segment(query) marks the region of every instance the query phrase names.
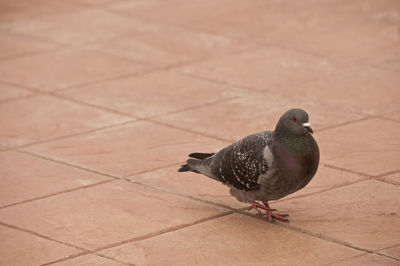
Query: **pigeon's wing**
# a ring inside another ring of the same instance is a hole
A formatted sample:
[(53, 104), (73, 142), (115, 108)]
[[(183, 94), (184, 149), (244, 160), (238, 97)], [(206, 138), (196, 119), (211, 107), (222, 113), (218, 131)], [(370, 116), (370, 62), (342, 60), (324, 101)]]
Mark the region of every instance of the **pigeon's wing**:
[(260, 188), (260, 184), (258, 183), (259, 177), (267, 172), (269, 167), (265, 157), (266, 148), (268, 152), (271, 140), (271, 132), (263, 132), (248, 136), (224, 149), (218, 159), (219, 162), (217, 171), (214, 171), (222, 182), (227, 183), (238, 189), (245, 190), (256, 190)]

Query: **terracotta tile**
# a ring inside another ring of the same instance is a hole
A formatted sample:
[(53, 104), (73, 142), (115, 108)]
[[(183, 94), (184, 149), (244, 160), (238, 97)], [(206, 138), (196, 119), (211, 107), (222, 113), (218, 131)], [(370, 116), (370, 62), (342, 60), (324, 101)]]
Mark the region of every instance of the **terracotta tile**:
[(32, 53), (50, 50), (55, 48), (55, 45), (50, 43), (33, 39), (20, 34), (7, 32), (5, 31), (0, 31), (0, 59), (26, 55)]
[[(186, 265), (195, 263), (199, 265), (212, 265), (217, 261), (219, 265), (263, 265), (267, 262), (271, 265), (319, 265), (323, 263), (332, 262), (338, 259), (357, 255), (359, 252), (348, 248), (308, 236), (266, 223), (260, 220), (241, 215), (235, 214), (192, 226), (173, 232), (148, 239), (129, 243), (103, 251), (100, 253), (137, 265)], [(191, 239), (197, 239), (197, 241), (188, 241)]]
[(389, 118), (387, 119), (394, 120), (400, 122), (400, 110), (399, 112), (395, 112), (382, 115), (382, 117)]
[(219, 17), (230, 16), (249, 10), (258, 8), (264, 4), (264, 1), (258, 0), (248, 2), (248, 1), (227, 0), (215, 1), (183, 1), (179, 0), (165, 1), (127, 1), (112, 6), (113, 11), (133, 17), (137, 16), (147, 18), (161, 22), (165, 22), (173, 24), (187, 25), (193, 27), (197, 21), (205, 21), (212, 20)]
[(13, 101), (0, 104), (0, 123), (2, 130), (0, 133), (0, 142), (12, 146), (32, 143), (59, 137), (123, 122), (134, 119), (130, 117), (114, 114), (109, 112), (81, 105), (65, 100), (50, 96), (36, 96)]
[(320, 145), (321, 158), (322, 162), (335, 166), (360, 172), (371, 175), (378, 175), (397, 170), (399, 170), (398, 159), (400, 155), (400, 151), (394, 149), (400, 145), (400, 140), (397, 133), (400, 129), (400, 124), (396, 122), (376, 118), (350, 124), (345, 126), (338, 127), (315, 134), (317, 141)]
[(165, 190), (186, 195), (235, 208), (247, 207), (249, 205), (241, 203), (229, 194), (229, 188), (221, 183), (211, 179), (205, 176), (193, 173), (178, 173), (177, 170), (180, 165), (174, 166), (136, 175), (130, 176), (129, 179), (150, 185)]
[(140, 76), (123, 78), (68, 90), (60, 92), (60, 94), (86, 102), (142, 117), (148, 117), (176, 111), (221, 100), (225, 98), (233, 97), (245, 93), (240, 90), (221, 85), (201, 79), (194, 78), (171, 71), (164, 71), (162, 72), (155, 72)]
[(303, 83), (312, 80), (325, 78), (333, 75), (343, 68), (323, 58), (295, 51), (271, 46), (264, 48), (218, 58), (195, 64), (182, 67), (181, 71), (185, 73), (217, 80), (225, 83), (253, 88), (260, 90), (277, 89), (284, 87), (295, 89), (298, 83)]
[(330, 168), (323, 165), (319, 165), (319, 168), (316, 174), (309, 184), (304, 188), (284, 198), (284, 200), (300, 196), (305, 196), (314, 193), (327, 190), (332, 189), (338, 186), (342, 186), (357, 181), (361, 180), (367, 177), (355, 174), (340, 170)]
[(344, 187), (313, 195), (301, 198), (289, 200), (284, 202), (276, 202), (273, 206), (283, 212), (289, 212), (290, 216), (291, 225), (302, 230), (307, 230), (346, 242), (358, 247), (374, 250), (383, 248), (399, 243), (400, 231), (398, 227), (400, 210), (397, 203), (400, 193), (400, 186), (397, 186), (374, 180), (369, 180)]
[(77, 85), (135, 73), (148, 69), (146, 66), (133, 63), (124, 59), (120, 58), (94, 50), (88, 49), (70, 49), (44, 54), (36, 55), (10, 60), (6, 60), (0, 61), (0, 79), (6, 81), (30, 87), (48, 91), (55, 90)]
[(13, 99), (17, 99), (17, 98), (26, 96), (34, 94), (32, 92), (22, 88), (17, 87), (2, 83), (0, 83), (0, 102), (1, 102)]
[(37, 236), (29, 233), (24, 232), (1, 225), (0, 226), (0, 265), (40, 265), (59, 258), (79, 253), (81, 252), (80, 250), (57, 243)]
[[(326, 104), (340, 108), (346, 108), (347, 110), (361, 114), (369, 114), (376, 115), (399, 111), (398, 103), (400, 100), (400, 91), (397, 85), (400, 80), (400, 76), (397, 72), (393, 71), (369, 67), (355, 67), (350, 71), (341, 73), (331, 78), (312, 81), (306, 84), (302, 83), (297, 84), (296, 89), (301, 92), (303, 97), (307, 97), (311, 101), (319, 102), (322, 107)], [(289, 95), (293, 95), (293, 89), (289, 87), (281, 88), (281, 92)]]
[(219, 56), (234, 51), (242, 50), (254, 46), (243, 41), (239, 41), (231, 38), (203, 31), (195, 31), (161, 24), (147, 23), (147, 25), (153, 25), (155, 29), (144, 31), (143, 33), (125, 34), (112, 40), (101, 42), (97, 42), (90, 45), (93, 47), (102, 50), (137, 61), (161, 67), (180, 64), (213, 56)]
[(51, 40), (55, 42), (73, 45), (80, 45), (91, 42), (113, 38), (113, 37), (130, 32), (138, 32), (140, 29), (148, 27), (142, 22), (136, 20), (132, 20), (124, 16), (106, 11), (108, 10), (89, 8), (91, 9), (82, 9), (76, 12), (71, 12), (55, 17), (42, 17), (29, 20), (27, 26), (27, 21), (16, 22), (9, 25), (9, 30), (45, 39)]
[(393, 257), (394, 257), (398, 259), (400, 259), (400, 245), (398, 245), (396, 246), (382, 250), (379, 252)]
[(294, 97), (285, 95), (272, 91), (266, 91), (262, 93), (254, 92), (242, 93), (241, 97), (225, 101), (199, 108), (155, 118), (155, 120), (159, 121), (180, 127), (194, 130), (234, 141), (242, 138), (248, 135), (265, 130), (274, 130), (277, 123), (281, 115), (289, 109), (298, 107), (302, 108), (308, 112), (310, 117), (310, 122), (317, 135), (318, 130), (324, 128), (350, 121), (360, 119), (362, 116), (353, 112), (349, 112), (342, 107), (337, 108), (329, 104), (323, 106), (317, 101), (312, 101), (307, 98), (299, 96)]
[(158, 191), (151, 190), (143, 186), (121, 181), (109, 183), (72, 192), (37, 201), (0, 210), (0, 220), (14, 225), (34, 231), (57, 240), (74, 244), (89, 249), (95, 249), (160, 230), (193, 222), (197, 220), (221, 213), (223, 210), (217, 207)]
[[(280, 45), (287, 47), (320, 55), (344, 64), (348, 64), (360, 61), (367, 61), (369, 57), (379, 55), (381, 51), (397, 44), (400, 40), (398, 30), (398, 23), (388, 23), (377, 20), (368, 19), (367, 17), (360, 16), (361, 10), (357, 9), (351, 10), (347, 4), (340, 1), (331, 1), (331, 3), (336, 2), (336, 5), (330, 5), (324, 2), (325, 7), (319, 7), (315, 8), (315, 3), (310, 7), (299, 7), (295, 5), (286, 5), (286, 11), (265, 15), (265, 12), (257, 10), (264, 19), (262, 21), (272, 29), (264, 37), (264, 42)], [(354, 2), (359, 2), (353, 6), (358, 8), (363, 5), (359, 0)], [(346, 6), (342, 10), (341, 6)], [(279, 6), (279, 10), (284, 9)], [(274, 12), (273, 8), (270, 13)], [(254, 16), (254, 14), (248, 14)]]
[(147, 122), (140, 121), (134, 123), (81, 135), (65, 139), (32, 146), (25, 148), (36, 153), (44, 154), (52, 158), (57, 158), (64, 161), (111, 174), (125, 176), (161, 167), (170, 165), (174, 163), (178, 165), (186, 159), (186, 154), (198, 149), (200, 147), (211, 150), (222, 145), (222, 142), (198, 135)]
[(376, 266), (383, 266), (381, 265), (390, 266), (395, 266), (399, 265), (399, 262), (395, 260), (378, 255), (374, 254), (369, 254), (367, 255), (359, 256), (349, 259), (335, 263), (329, 264), (330, 265), (351, 266), (355, 265)]
[[(174, 166), (131, 176), (129, 178), (143, 183), (169, 191), (186, 195), (235, 208), (240, 208), (248, 206), (250, 204), (245, 204), (238, 201), (228, 193), (230, 188), (205, 176), (192, 173), (177, 173), (177, 166)], [(303, 189), (295, 193), (288, 196), (283, 199), (288, 199), (293, 197), (302, 196), (336, 187), (337, 186), (346, 184), (365, 178), (365, 177), (338, 170), (320, 166), (316, 175), (310, 183)]]
[(0, 180), (0, 207), (11, 204), (44, 196), (55, 193), (88, 185), (107, 180), (110, 180), (103, 176), (97, 175), (60, 164), (24, 154), (10, 151), (0, 153), (0, 172), (2, 177)]
[(381, 177), (381, 179), (385, 180), (389, 182), (394, 182), (392, 183), (400, 185), (400, 172), (396, 172), (398, 173), (395, 173)]
[(0, 20), (0, 27), (3, 27), (3, 25), (14, 21), (19, 21), (32, 18), (32, 17), (55, 16), (65, 13), (69, 12), (73, 12), (79, 9), (77, 6), (71, 5), (66, 2), (62, 2), (45, 0), (39, 0), (35, 1), (25, 0), (13, 1), (10, 0), (6, 1), (1, 1), (0, 6), (1, 13)]
[(58, 266), (69, 266), (67, 265), (74, 266), (82, 266), (95, 265), (114, 266), (125, 265), (123, 264), (109, 259), (94, 255), (89, 254), (89, 255), (80, 256), (78, 257), (52, 264)]

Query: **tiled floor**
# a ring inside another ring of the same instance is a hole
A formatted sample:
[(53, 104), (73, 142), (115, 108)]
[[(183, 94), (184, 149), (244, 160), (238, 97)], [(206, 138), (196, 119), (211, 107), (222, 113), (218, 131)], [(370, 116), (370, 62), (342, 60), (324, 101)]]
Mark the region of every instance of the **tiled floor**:
[[(305, 265), (400, 265), (400, 4), (398, 0), (311, 0), (300, 1), (253, 0), (190, 1), (174, 0), (83, 0), (59, 1), (3, 0), (0, 6), (0, 265)], [(309, 112), (321, 153), (319, 172), (306, 188), (270, 205), (290, 214), (290, 223), (269, 223), (242, 209), (245, 205), (230, 196), (226, 187), (208, 178), (194, 174), (175, 172), (188, 153), (195, 151), (215, 151), (251, 133), (273, 128), (280, 115), (291, 107), (302, 107)]]

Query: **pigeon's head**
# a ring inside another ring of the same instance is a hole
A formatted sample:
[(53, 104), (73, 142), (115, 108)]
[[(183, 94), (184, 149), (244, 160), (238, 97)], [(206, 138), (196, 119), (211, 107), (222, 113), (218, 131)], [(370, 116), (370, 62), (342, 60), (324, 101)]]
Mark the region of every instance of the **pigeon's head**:
[(309, 123), (309, 118), (308, 114), (304, 110), (295, 108), (297, 109), (291, 109), (282, 115), (277, 125), (275, 130), (279, 132), (284, 132), (293, 134), (298, 135), (303, 135), (311, 133), (313, 133), (313, 131), (310, 124)]

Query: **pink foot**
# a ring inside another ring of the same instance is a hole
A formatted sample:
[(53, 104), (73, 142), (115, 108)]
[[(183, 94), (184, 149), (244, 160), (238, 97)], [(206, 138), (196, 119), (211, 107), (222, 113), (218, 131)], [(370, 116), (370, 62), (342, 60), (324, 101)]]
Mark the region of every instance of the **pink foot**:
[[(248, 210), (255, 209), (258, 213), (258, 215), (267, 216), (268, 221), (271, 222), (273, 218), (284, 222), (289, 222), (289, 221), (286, 217), (290, 215), (286, 214), (278, 214), (272, 213), (277, 210), (275, 209), (271, 209), (268, 203), (260, 204), (262, 203), (254, 202), (248, 209)], [(265, 211), (265, 213), (263, 213), (259, 210), (261, 209)]]

